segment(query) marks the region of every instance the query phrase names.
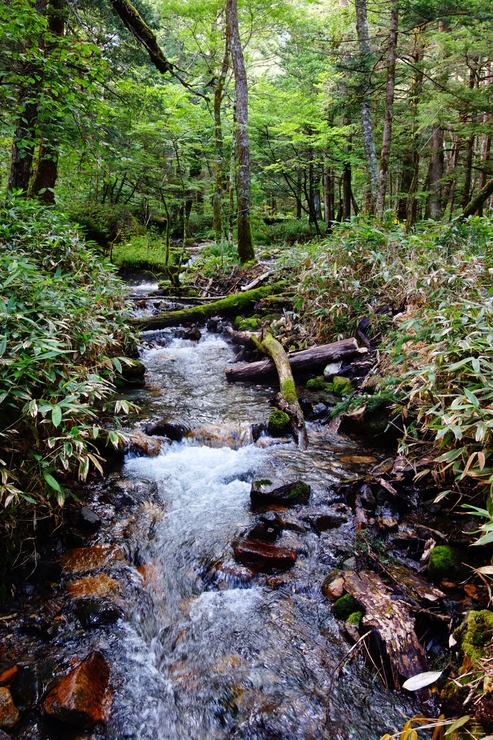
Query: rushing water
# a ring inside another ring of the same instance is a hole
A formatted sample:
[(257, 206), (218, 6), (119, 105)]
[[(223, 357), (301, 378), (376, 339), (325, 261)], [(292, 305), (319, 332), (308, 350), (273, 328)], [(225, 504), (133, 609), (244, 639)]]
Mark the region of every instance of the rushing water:
[[(138, 511), (128, 522), (120, 523), (132, 559), (144, 575), (146, 588), (135, 602), (129, 619), (103, 638), (116, 676), (113, 711), (107, 737), (146, 740), (329, 740), (376, 739), (392, 728), (402, 726), (402, 717), (413, 711), (401, 696), (387, 692), (360, 656), (344, 662), (350, 647), (321, 592), (321, 582), (350, 552), (353, 532), (349, 509), (335, 497), (334, 483), (368, 463), (368, 454), (354, 443), (311, 424), (309, 451), (301, 452), (291, 443), (269, 444), (264, 437), (256, 444), (250, 442), (250, 424), (266, 420), (272, 391), (255, 385), (227, 385), (223, 369), (234, 359), (231, 347), (218, 336), (206, 334), (198, 343), (172, 338), (171, 333), (149, 334), (142, 358), (148, 369), (147, 387), (132, 394), (142, 409), (142, 422), (166, 419), (184, 424), (195, 432), (183, 442), (164, 445), (159, 457), (128, 457), (118, 486), (141, 497)], [(305, 531), (284, 531), (277, 543), (297, 550), (298, 560), (289, 574), (253, 577), (233, 560), (232, 541), (246, 534), (259, 519), (249, 508), (250, 482), (255, 478), (294, 480), (301, 477), (313, 487), (310, 504), (293, 512), (299, 522), (318, 506), (341, 517), (342, 525), (318, 535), (306, 520)]]

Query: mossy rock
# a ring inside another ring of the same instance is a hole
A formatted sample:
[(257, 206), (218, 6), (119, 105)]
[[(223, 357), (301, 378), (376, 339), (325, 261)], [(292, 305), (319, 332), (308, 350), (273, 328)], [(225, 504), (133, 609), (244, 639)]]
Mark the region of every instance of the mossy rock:
[(327, 382), (325, 380), (323, 376), (318, 376), (318, 377), (310, 379), (306, 382), (306, 388), (312, 391), (326, 391)]
[(351, 595), (346, 593), (334, 602), (332, 608), (334, 616), (339, 619), (346, 620), (353, 614), (358, 611), (359, 606), (357, 602)]
[(427, 567), (427, 573), (430, 578), (438, 581), (443, 579), (460, 578), (464, 575), (464, 568), (461, 561), (461, 556), (459, 552), (449, 545), (438, 545), (431, 550)]
[(469, 657), (472, 663), (482, 658), (491, 656), (491, 643), (493, 639), (493, 612), (486, 609), (479, 611), (470, 610), (462, 624), (453, 632), (454, 636), (460, 644), (463, 654)]
[(354, 386), (351, 380), (347, 378), (340, 376), (334, 376), (332, 380), (333, 391), (335, 395), (341, 396), (346, 395), (354, 391)]
[(143, 386), (145, 383), (145, 377), (146, 367), (141, 361), (134, 359), (129, 359), (130, 364), (122, 363), (122, 372), (116, 376), (116, 384), (118, 388), (126, 385), (132, 385)]
[(291, 427), (291, 421), (289, 416), (284, 412), (280, 410), (275, 410), (271, 412), (268, 421), (268, 432), (273, 437), (280, 437), (290, 432)]
[(236, 330), (241, 331), (246, 331), (255, 332), (260, 328), (260, 324), (257, 318), (254, 317), (250, 318), (244, 318), (241, 316), (237, 316), (234, 321), (234, 326)]
[(361, 622), (363, 615), (363, 611), (358, 610), (350, 614), (346, 620), (346, 624), (351, 624), (357, 626), (359, 626)]
[(290, 507), (301, 504), (302, 505), (308, 503), (310, 496), (311, 490), (310, 486), (302, 481), (299, 480), (273, 488), (271, 484), (261, 481), (255, 481), (252, 485), (250, 493), (252, 508), (257, 509), (272, 505), (276, 505)]

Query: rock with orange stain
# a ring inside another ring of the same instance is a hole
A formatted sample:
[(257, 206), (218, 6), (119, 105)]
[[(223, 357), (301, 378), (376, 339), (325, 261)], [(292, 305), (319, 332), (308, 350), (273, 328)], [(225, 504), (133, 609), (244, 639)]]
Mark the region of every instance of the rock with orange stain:
[(110, 670), (102, 654), (95, 650), (65, 676), (55, 688), (51, 690), (45, 700), (44, 706), (46, 713), (66, 723), (90, 729), (99, 723), (105, 723), (108, 719), (111, 707), (112, 696), (109, 684)]
[(63, 570), (67, 573), (82, 573), (103, 568), (120, 562), (126, 560), (125, 551), (120, 547), (108, 544), (99, 544), (91, 546), (76, 548), (67, 551), (62, 558), (62, 564)]
[(153, 562), (146, 562), (136, 568), (142, 578), (144, 587), (149, 590), (156, 591), (163, 591), (162, 575), (160, 570)]
[(19, 669), (17, 665), (15, 665), (8, 669), (7, 669), (0, 674), (0, 686), (8, 685), (13, 681), (17, 674)]
[(20, 715), (14, 703), (9, 689), (5, 687), (0, 687), (0, 728), (11, 728), (18, 722)]
[(119, 591), (120, 585), (117, 580), (106, 574), (104, 573), (94, 576), (87, 576), (77, 580), (71, 581), (65, 585), (70, 595), (78, 599), (90, 596), (101, 597), (105, 596), (110, 593)]
[(147, 456), (158, 456), (161, 451), (161, 446), (160, 442), (152, 437), (145, 434), (138, 430), (133, 432), (129, 436), (129, 447), (131, 451), (140, 452)]
[(287, 548), (278, 546), (247, 538), (238, 543), (234, 547), (234, 553), (236, 560), (257, 572), (269, 572), (286, 570), (292, 567), (296, 563), (297, 555), (294, 550)]

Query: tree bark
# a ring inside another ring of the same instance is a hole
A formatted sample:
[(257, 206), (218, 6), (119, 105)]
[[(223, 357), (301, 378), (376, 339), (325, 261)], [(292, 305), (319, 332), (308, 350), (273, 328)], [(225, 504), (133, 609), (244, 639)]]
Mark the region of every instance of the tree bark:
[(398, 31), (398, 15), (397, 0), (392, 0), (390, 32), (388, 47), (387, 78), (383, 136), (378, 181), (378, 191), (376, 209), (376, 213), (377, 217), (382, 218), (385, 210), (385, 197), (386, 193), (392, 135), (392, 125), (395, 82), (396, 58), (396, 51)]
[(433, 127), (430, 143), (430, 161), (428, 175), (428, 185), (430, 192), (428, 200), (427, 209), (430, 218), (434, 220), (439, 220), (443, 215), (442, 181), (444, 170), (444, 158), (443, 143), (444, 135), (442, 125), (438, 125)]
[(225, 49), (220, 74), (214, 90), (214, 131), (216, 158), (215, 187), (213, 197), (213, 226), (217, 243), (221, 240), (223, 234), (222, 211), (222, 198), (225, 187), (225, 175), (221, 110), (227, 73), (229, 68), (230, 59), (230, 55), (228, 39), (226, 37)]
[(160, 47), (154, 33), (145, 22), (133, 4), (127, 0), (110, 0), (111, 5), (125, 26), (139, 43), (142, 44), (147, 51), (152, 62), (159, 72), (164, 73), (173, 71), (173, 65), (168, 61)]
[(376, 205), (378, 190), (378, 170), (370, 96), (371, 88), (369, 83), (372, 60), (367, 17), (367, 7), (366, 0), (355, 0), (356, 18), (356, 26), (360, 59), (360, 66), (362, 70), (360, 87), (362, 100), (361, 107), (361, 114), (363, 143), (369, 178), (372, 207), (373, 212)]
[(486, 184), (469, 203), (458, 218), (459, 221), (463, 221), (470, 216), (474, 215), (480, 208), (482, 208), (487, 199), (493, 194), (493, 177)]
[(259, 348), (271, 357), (275, 365), (279, 379), (280, 393), (277, 400), (277, 404), (281, 410), (288, 414), (291, 420), (293, 435), (297, 442), (300, 449), (306, 449), (308, 445), (308, 438), (305, 425), (304, 418), (297, 396), (289, 358), (282, 346), (271, 334), (267, 333), (262, 342), (259, 343)]
[[(289, 360), (293, 373), (311, 372), (329, 363), (340, 359), (353, 357), (362, 353), (355, 339), (352, 338), (288, 354)], [(271, 376), (275, 371), (275, 365), (269, 360), (248, 363), (244, 363), (229, 367), (225, 370), (228, 381), (234, 382), (245, 381), (254, 381)]]
[(236, 126), (237, 158), (238, 163), (237, 180), (237, 244), (239, 260), (243, 263), (255, 259), (250, 217), (250, 183), (251, 179), (249, 138), (248, 125), (248, 90), (247, 79), (239, 31), (237, 0), (227, 0), (226, 7), (227, 30), (235, 80)]

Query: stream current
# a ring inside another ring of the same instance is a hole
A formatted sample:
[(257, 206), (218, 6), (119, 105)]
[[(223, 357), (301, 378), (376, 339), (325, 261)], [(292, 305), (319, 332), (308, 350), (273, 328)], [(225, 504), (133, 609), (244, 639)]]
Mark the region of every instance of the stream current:
[[(351, 647), (320, 590), (324, 577), (350, 555), (354, 532), (350, 511), (333, 490), (337, 481), (367, 469), (372, 460), (361, 446), (316, 424), (309, 425), (309, 449), (302, 453), (290, 442), (273, 443), (263, 436), (255, 445), (251, 440), (250, 425), (266, 419), (273, 391), (260, 386), (227, 383), (223, 370), (234, 360), (233, 348), (218, 335), (205, 333), (198, 343), (174, 337), (171, 331), (144, 333), (142, 359), (148, 369), (146, 387), (128, 394), (141, 408), (138, 426), (165, 418), (188, 426), (194, 433), (182, 442), (164, 443), (159, 457), (127, 456), (119, 485), (142, 494), (138, 511), (125, 525), (125, 539), (131, 560), (142, 568), (146, 588), (134, 602), (129, 619), (98, 640), (110, 658), (115, 679), (112, 716), (107, 729), (107, 738), (150, 740), (376, 740), (386, 732), (402, 726), (404, 717), (412, 715), (413, 707), (403, 696), (387, 691), (361, 655), (345, 660)], [(302, 479), (312, 486), (310, 504), (290, 511), (302, 531), (284, 530), (277, 543), (297, 550), (296, 565), (287, 574), (254, 576), (234, 561), (232, 543), (249, 532), (259, 519), (251, 510), (249, 494), (252, 480), (262, 478), (286, 481)], [(310, 525), (310, 512), (322, 509), (341, 518), (342, 525), (319, 533)]]

